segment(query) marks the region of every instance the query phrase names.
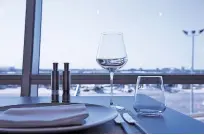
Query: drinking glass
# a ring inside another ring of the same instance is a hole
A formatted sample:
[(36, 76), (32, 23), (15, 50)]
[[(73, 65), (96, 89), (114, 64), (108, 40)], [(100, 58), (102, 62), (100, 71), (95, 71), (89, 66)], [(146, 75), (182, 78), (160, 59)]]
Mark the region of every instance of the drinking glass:
[(163, 81), (162, 76), (138, 76), (137, 81), (135, 95), (135, 99), (134, 108), (137, 113), (141, 115), (148, 116), (158, 116), (162, 114), (165, 110), (166, 108), (165, 97)]
[(114, 72), (119, 69), (123, 67), (127, 62), (127, 55), (125, 45), (123, 39), (123, 33), (107, 32), (101, 34), (101, 37), (98, 49), (97, 54), (96, 60), (99, 65), (103, 68), (109, 71), (110, 75), (111, 94), (110, 103), (111, 106), (115, 106), (113, 104), (113, 82)]

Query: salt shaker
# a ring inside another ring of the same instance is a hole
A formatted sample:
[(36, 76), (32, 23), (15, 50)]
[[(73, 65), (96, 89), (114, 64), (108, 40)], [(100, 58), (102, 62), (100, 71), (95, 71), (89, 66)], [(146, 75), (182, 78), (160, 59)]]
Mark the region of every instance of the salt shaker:
[(70, 103), (70, 86), (71, 82), (70, 84), (71, 81), (69, 67), (69, 63), (64, 63), (64, 69), (63, 74), (62, 87), (63, 91), (62, 98), (62, 102), (65, 103)]
[(59, 101), (59, 74), (58, 67), (58, 63), (53, 63), (53, 69), (51, 75), (51, 91), (52, 89), (51, 93), (52, 93), (51, 97), (52, 103), (58, 103)]

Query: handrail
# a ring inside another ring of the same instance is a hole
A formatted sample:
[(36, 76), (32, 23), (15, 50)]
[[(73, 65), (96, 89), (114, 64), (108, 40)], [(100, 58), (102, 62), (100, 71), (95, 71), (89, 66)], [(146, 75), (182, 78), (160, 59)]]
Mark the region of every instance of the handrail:
[[(163, 78), (165, 84), (204, 84), (204, 75), (193, 75), (185, 74), (187, 75), (171, 74), (152, 74), (151, 75), (156, 76), (161, 75)], [(110, 83), (109, 76), (108, 74), (72, 74), (71, 78), (72, 80), (72, 84), (108, 84)], [(137, 79), (137, 77), (141, 74), (116, 74), (114, 77), (114, 84), (135, 84)], [(0, 75), (0, 84), (21, 84), (22, 75)], [(51, 78), (49, 74), (45, 75), (37, 74), (39, 75), (33, 75), (30, 77), (31, 81), (31, 84), (50, 84)], [(143, 74), (144, 75), (149, 75), (151, 74)], [(62, 76), (59, 77), (62, 79)]]

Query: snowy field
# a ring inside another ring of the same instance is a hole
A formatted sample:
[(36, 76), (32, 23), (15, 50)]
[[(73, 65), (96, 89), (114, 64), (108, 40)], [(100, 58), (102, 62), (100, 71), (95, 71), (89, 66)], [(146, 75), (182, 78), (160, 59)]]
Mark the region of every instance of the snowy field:
[[(167, 106), (183, 113), (188, 114), (190, 113), (190, 91), (192, 90), (180, 90), (179, 92), (175, 93), (173, 93), (165, 92)], [(198, 90), (194, 90), (194, 109), (196, 113), (199, 112), (204, 112), (204, 89), (200, 89)], [(106, 90), (95, 92), (97, 91), (93, 90), (86, 91), (82, 89), (81, 88), (79, 96), (110, 96), (110, 89), (104, 89)], [(20, 96), (20, 92), (21, 88), (19, 87), (17, 88), (13, 88), (1, 89), (0, 92), (0, 96)], [(123, 90), (114, 90), (114, 95), (117, 96), (132, 96), (134, 95), (134, 91), (130, 92), (130, 93), (122, 91)], [(44, 88), (39, 88), (39, 96), (50, 96), (51, 94), (51, 90)], [(71, 90), (71, 95), (74, 95), (74, 90)], [(60, 94), (61, 96), (62, 92), (60, 89)]]

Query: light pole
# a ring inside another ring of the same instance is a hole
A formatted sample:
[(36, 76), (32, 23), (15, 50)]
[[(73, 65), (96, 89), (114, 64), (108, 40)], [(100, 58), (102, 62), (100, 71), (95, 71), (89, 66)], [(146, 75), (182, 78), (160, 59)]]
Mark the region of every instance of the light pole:
[[(192, 59), (191, 64), (191, 74), (193, 74), (194, 68), (194, 40), (195, 36), (199, 36), (204, 30), (204, 29), (203, 29), (196, 31), (197, 30), (193, 30), (189, 32), (185, 30), (183, 30), (183, 33), (188, 36), (191, 37), (192, 37), (192, 58), (191, 61)], [(194, 111), (194, 95), (193, 88), (193, 84), (191, 84), (191, 88), (190, 101), (190, 113), (193, 113)]]

